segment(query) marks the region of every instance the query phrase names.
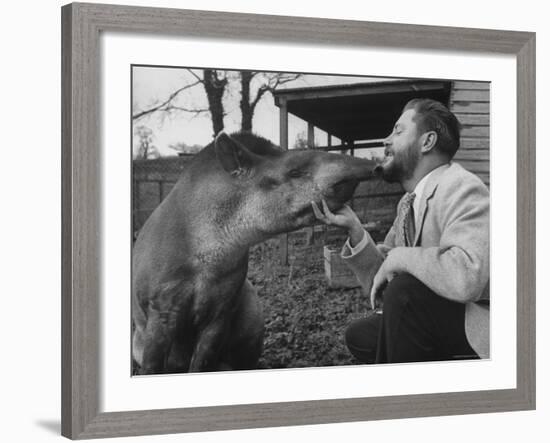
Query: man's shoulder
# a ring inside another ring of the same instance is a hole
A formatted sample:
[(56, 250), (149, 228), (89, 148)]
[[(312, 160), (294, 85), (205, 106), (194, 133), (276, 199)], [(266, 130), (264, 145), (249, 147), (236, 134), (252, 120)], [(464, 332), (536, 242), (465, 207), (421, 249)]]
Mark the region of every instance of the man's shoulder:
[(467, 170), (458, 163), (451, 162), (449, 166), (439, 177), (437, 183), (434, 187), (434, 197), (437, 202), (445, 207), (454, 206), (461, 202), (466, 203), (475, 201), (477, 205), (482, 202), (489, 203), (490, 195), (488, 188), (478, 176)]
[(446, 170), (441, 174), (438, 187), (446, 187), (452, 190), (467, 187), (472, 187), (484, 189), (488, 191), (487, 187), (477, 175), (467, 170), (461, 165), (455, 162), (451, 162)]
[(485, 216), (489, 214), (490, 198), (489, 190), (480, 178), (474, 174), (466, 170), (457, 163), (451, 163), (440, 177), (432, 195), (432, 214), (436, 217), (442, 217), (443, 223), (446, 223), (449, 219), (453, 219), (457, 217), (465, 211), (470, 212), (474, 207), (476, 214)]

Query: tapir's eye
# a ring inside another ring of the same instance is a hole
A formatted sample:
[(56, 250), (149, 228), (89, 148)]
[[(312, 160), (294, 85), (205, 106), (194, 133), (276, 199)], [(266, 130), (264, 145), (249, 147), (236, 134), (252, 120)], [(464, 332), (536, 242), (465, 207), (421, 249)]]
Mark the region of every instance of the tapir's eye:
[(300, 169), (293, 169), (289, 171), (288, 176), (292, 178), (298, 178), (304, 175), (304, 170)]
[(263, 177), (258, 184), (260, 188), (268, 190), (273, 189), (279, 186), (280, 186), (281, 183), (277, 180), (271, 177)]

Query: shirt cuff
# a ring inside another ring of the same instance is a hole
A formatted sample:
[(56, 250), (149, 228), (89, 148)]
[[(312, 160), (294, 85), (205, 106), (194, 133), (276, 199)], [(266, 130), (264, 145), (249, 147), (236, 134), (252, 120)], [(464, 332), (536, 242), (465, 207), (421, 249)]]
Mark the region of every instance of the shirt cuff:
[(349, 258), (354, 256), (361, 252), (369, 243), (369, 236), (365, 230), (363, 237), (359, 243), (353, 247), (351, 246), (349, 236), (343, 247), (341, 255), (344, 258)]

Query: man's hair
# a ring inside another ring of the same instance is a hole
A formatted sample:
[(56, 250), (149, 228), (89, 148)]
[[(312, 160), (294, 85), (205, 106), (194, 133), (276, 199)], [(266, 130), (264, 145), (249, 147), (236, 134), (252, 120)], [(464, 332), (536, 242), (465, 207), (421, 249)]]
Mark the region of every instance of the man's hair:
[(455, 115), (444, 105), (436, 100), (421, 98), (417, 98), (409, 101), (404, 107), (403, 112), (409, 109), (414, 109), (416, 113), (414, 119), (418, 126), (420, 132), (423, 133), (430, 131), (435, 131), (437, 135), (437, 140), (436, 149), (445, 154), (452, 160), (459, 147), (460, 141), (460, 124)]

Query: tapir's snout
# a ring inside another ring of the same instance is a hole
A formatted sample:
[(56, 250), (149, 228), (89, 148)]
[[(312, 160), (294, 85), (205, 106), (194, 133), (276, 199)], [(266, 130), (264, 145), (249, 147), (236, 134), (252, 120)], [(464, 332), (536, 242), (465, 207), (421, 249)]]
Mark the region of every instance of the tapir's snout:
[(335, 154), (330, 154), (326, 161), (321, 168), (321, 174), (326, 180), (323, 193), (328, 202), (333, 204), (328, 206), (337, 207), (350, 199), (355, 191), (360, 182), (368, 180), (374, 177), (375, 162), (370, 160), (343, 155)]
[(349, 159), (347, 167), (350, 170), (348, 171), (351, 180), (357, 180), (358, 182), (365, 181), (371, 179), (375, 176), (375, 170), (377, 165), (374, 161), (366, 159), (352, 157), (348, 157)]
[(340, 201), (344, 202), (350, 199), (353, 194), (359, 183), (359, 180), (355, 179), (347, 179), (338, 182), (333, 185), (331, 190), (335, 198)]

